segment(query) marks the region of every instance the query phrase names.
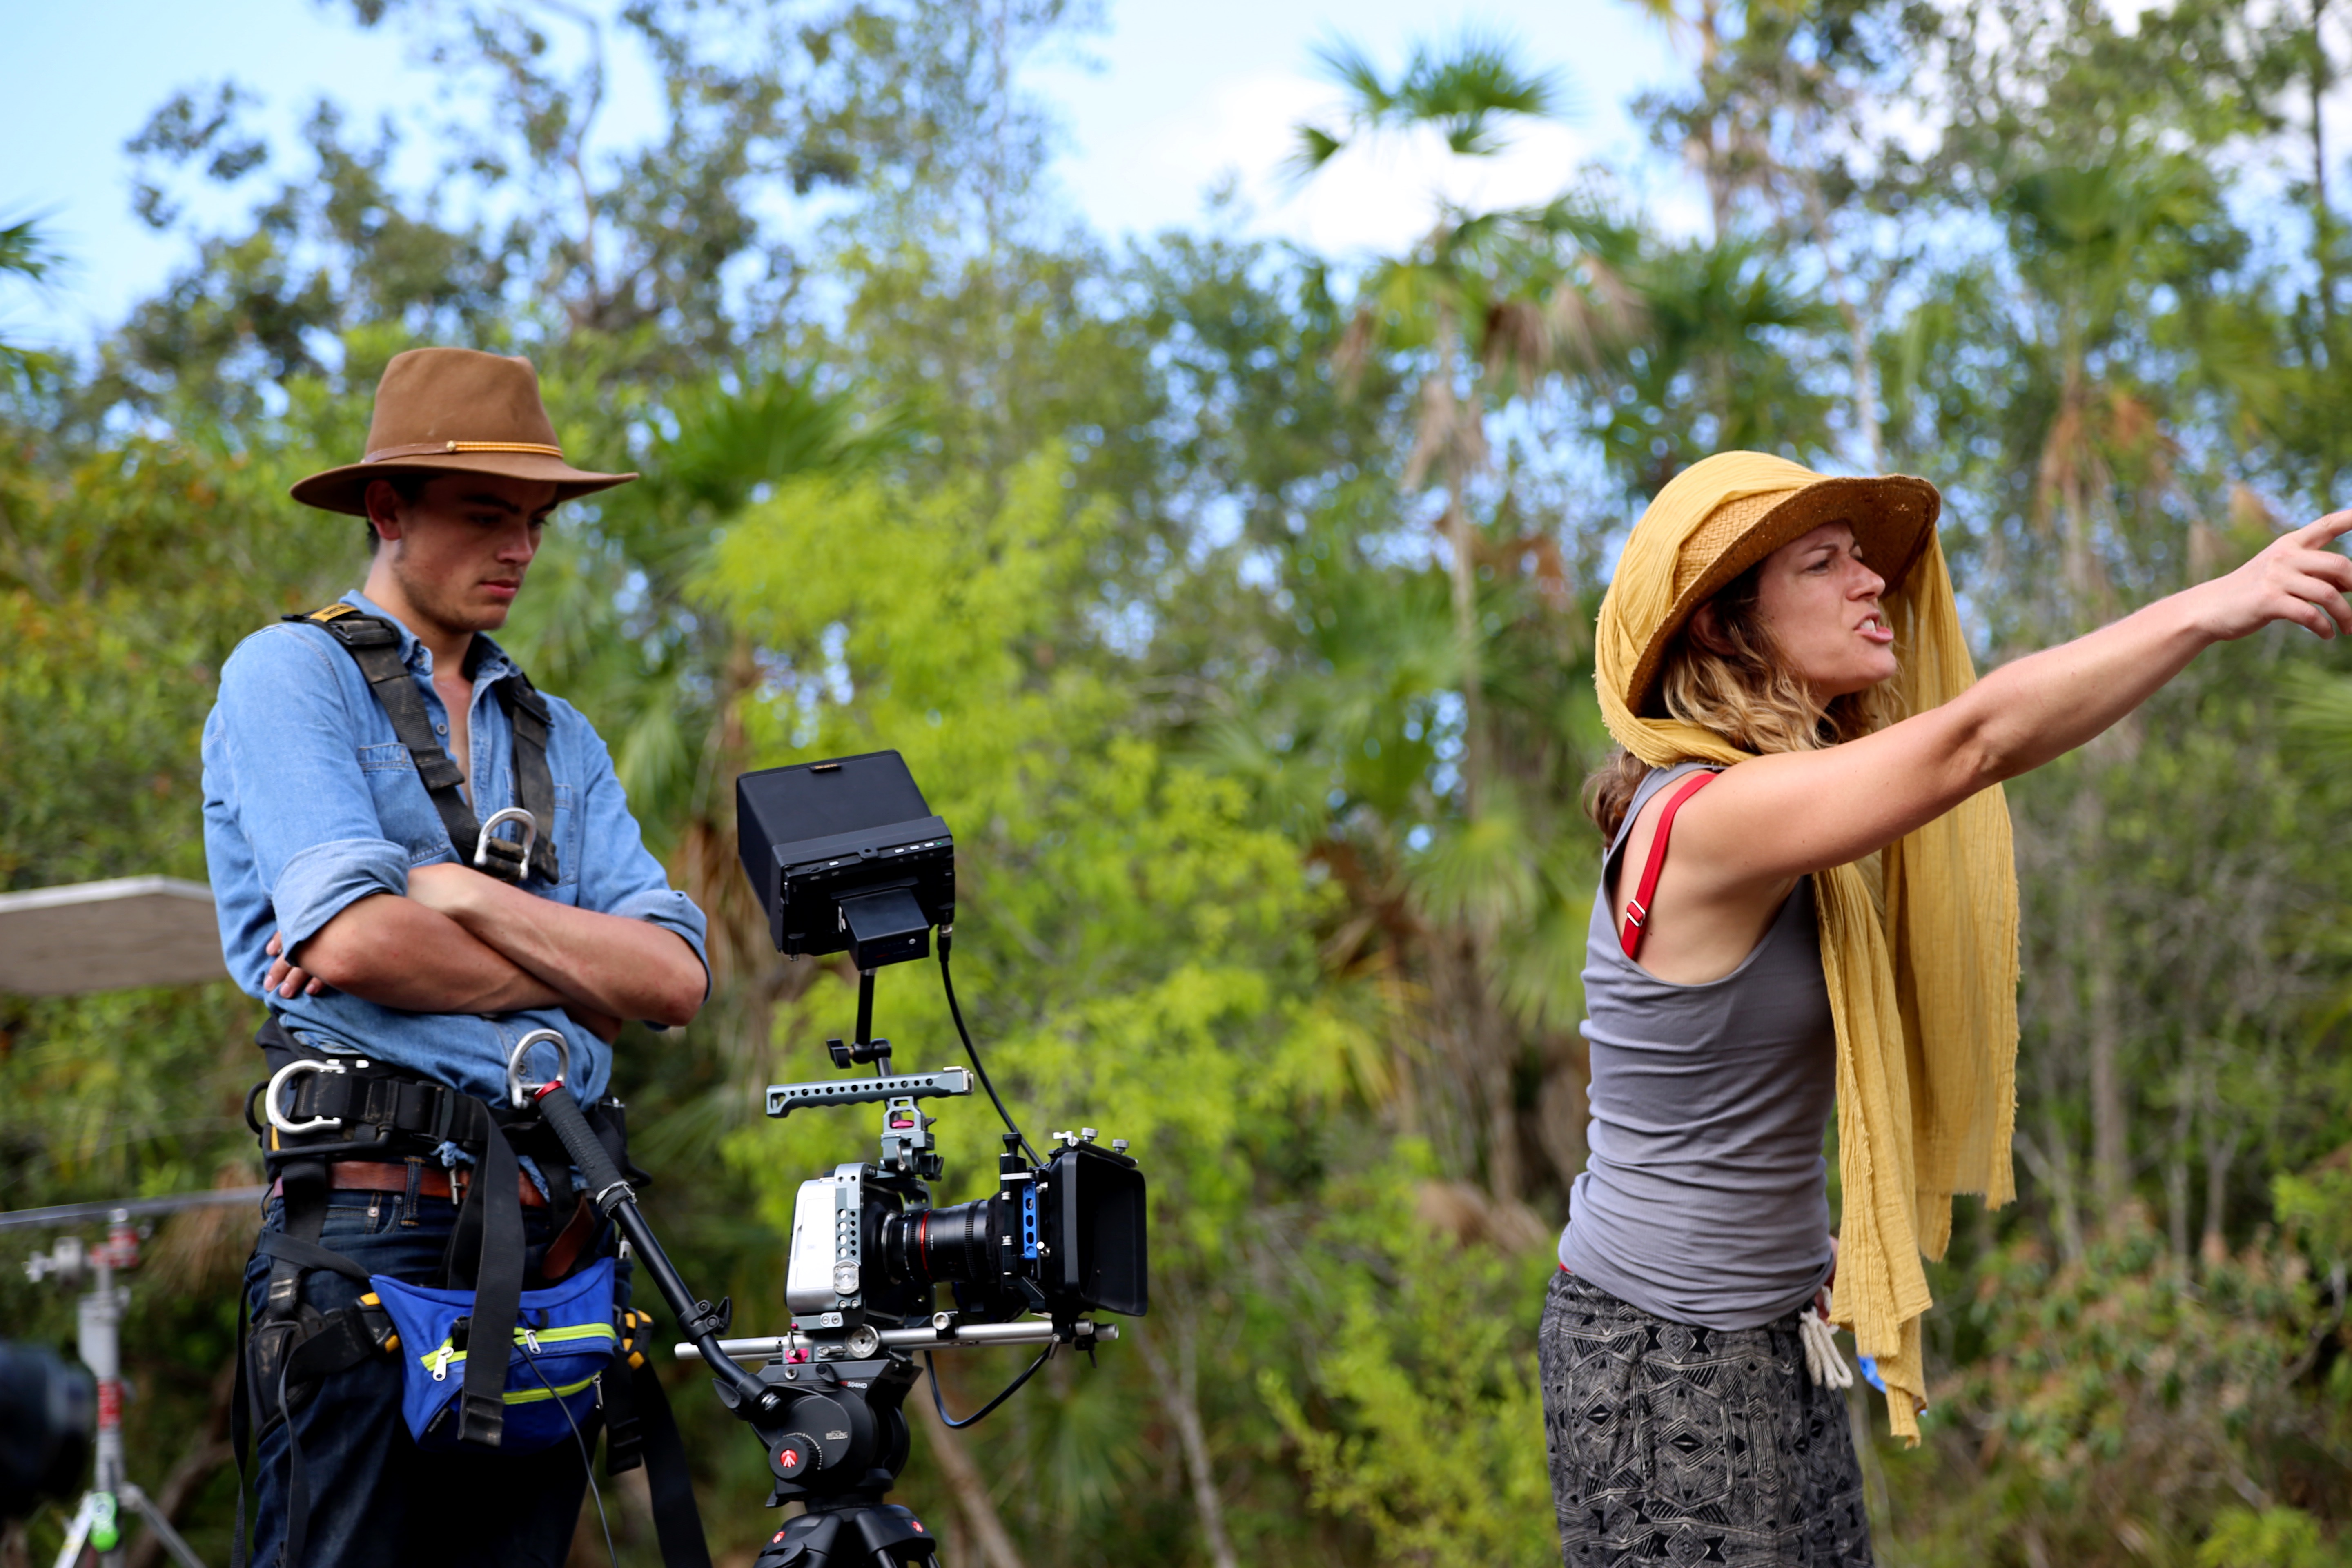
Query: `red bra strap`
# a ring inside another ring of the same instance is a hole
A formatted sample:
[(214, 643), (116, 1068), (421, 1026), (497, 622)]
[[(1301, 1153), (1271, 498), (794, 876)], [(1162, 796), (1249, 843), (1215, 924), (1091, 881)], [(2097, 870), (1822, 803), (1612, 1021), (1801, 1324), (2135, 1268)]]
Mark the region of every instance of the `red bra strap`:
[(1628, 900), (1622, 935), (1622, 950), (1629, 960), (1638, 956), (1649, 908), (1665, 858), (1673, 821), (1678, 810), (1690, 797), (1717, 776), (1713, 771), (1701, 771), (1685, 781), (1665, 802), (1635, 894)]

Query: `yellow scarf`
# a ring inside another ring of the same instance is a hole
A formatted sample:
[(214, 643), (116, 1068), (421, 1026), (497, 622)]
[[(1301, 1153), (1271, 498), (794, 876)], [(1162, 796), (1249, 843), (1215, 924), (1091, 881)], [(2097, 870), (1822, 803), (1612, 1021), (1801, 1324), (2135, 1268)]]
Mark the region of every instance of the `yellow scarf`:
[[(1878, 1363), (1895, 1434), (1915, 1442), (1926, 1393), (1919, 1320), (1931, 1304), (1920, 1255), (1940, 1258), (1949, 1239), (1953, 1194), (1979, 1193), (1995, 1207), (2014, 1197), (2011, 1163), (2016, 1038), (2017, 900), (2010, 822), (2001, 789), (1989, 788), (1883, 851), (1878, 879), (1857, 862), (1815, 874), (1821, 954), (1835, 1025), (1843, 1216), (1834, 1296), (1835, 1319)], [(1630, 753), (1656, 767), (1695, 758), (1733, 765), (1749, 756), (1712, 731), (1675, 720), (1643, 718), (1626, 700), (1631, 678), (1686, 587), (1707, 563), (1684, 560), (1685, 548), (1725, 503), (1798, 492), (1819, 479), (1793, 463), (1761, 454), (1730, 452), (1696, 466), (1659, 495), (1631, 535), (1599, 615), (1595, 679), (1608, 730)], [(1894, 686), (1904, 714), (1917, 714), (1950, 700), (1975, 681), (1943, 552), (1931, 532), (1914, 566), (1884, 602), (1901, 662)]]

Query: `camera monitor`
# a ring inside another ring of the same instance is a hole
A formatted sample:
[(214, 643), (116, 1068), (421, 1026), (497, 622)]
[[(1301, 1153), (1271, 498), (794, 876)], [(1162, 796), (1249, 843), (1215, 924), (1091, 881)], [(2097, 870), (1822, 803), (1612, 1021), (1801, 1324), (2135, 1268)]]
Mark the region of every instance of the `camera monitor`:
[(847, 952), (861, 971), (928, 956), (930, 926), (951, 924), (954, 912), (954, 850), (950, 829), (929, 807), (899, 752), (883, 752), (746, 773), (737, 780), (739, 845), (744, 868), (766, 911), (776, 950), (794, 958)]

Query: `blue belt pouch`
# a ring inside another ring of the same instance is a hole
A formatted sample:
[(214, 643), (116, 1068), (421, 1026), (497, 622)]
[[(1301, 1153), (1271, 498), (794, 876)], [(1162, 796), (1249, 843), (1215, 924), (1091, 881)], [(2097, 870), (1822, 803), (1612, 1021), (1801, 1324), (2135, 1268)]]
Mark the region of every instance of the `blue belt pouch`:
[[(598, 1376), (611, 1366), (621, 1339), (615, 1327), (614, 1260), (604, 1258), (557, 1286), (522, 1292), (508, 1352), (501, 1453), (528, 1454), (569, 1439), (602, 1402)], [(453, 1327), (473, 1311), (474, 1291), (415, 1286), (379, 1274), (369, 1279), (398, 1331), (404, 1421), (421, 1449), (455, 1451), (467, 1355), (487, 1350), (482, 1339), (470, 1333), (466, 1347), (452, 1344)]]

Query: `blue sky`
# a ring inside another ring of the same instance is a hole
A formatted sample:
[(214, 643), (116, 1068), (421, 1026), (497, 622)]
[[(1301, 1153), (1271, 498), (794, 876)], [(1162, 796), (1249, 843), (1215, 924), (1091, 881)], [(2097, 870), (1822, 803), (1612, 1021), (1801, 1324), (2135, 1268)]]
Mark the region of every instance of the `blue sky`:
[[(1402, 245), (1425, 227), (1435, 193), (1486, 202), (1534, 199), (1556, 193), (1589, 158), (1632, 163), (1645, 144), (1623, 106), (1643, 87), (1672, 80), (1681, 69), (1667, 39), (1622, 0), (1519, 1), (1466, 6), (1365, 0), (1106, 0), (1107, 30), (1082, 42), (1090, 62), (1043, 61), (1026, 78), (1063, 115), (1063, 151), (1055, 170), (1073, 208), (1111, 236), (1193, 221), (1212, 184), (1234, 178), (1255, 228), (1339, 253)], [(358, 30), (345, 8), (300, 0), (234, 0), (202, 5), (151, 0), (84, 0), (73, 5), (0, 0), (0, 221), (39, 214), (72, 265), (53, 290), (0, 303), (13, 341), (84, 345), (163, 282), (184, 255), (181, 241), (152, 233), (130, 215), (127, 141), (172, 91), (232, 76), (262, 90), (268, 124), (286, 138), (311, 100), (327, 91), (368, 121), (431, 99), (433, 79), (405, 58), (397, 36)], [(1451, 34), (1467, 22), (1517, 37), (1530, 62), (1560, 69), (1580, 109), (1564, 125), (1538, 128), (1499, 159), (1467, 165), (1425, 142), (1350, 153), (1300, 193), (1276, 177), (1292, 124), (1333, 96), (1313, 65), (1314, 44), (1342, 32), (1392, 66), (1413, 40)], [(616, 138), (652, 124), (646, 84), (618, 79), (607, 120)], [(1670, 187), (1652, 194), (1670, 207), (1688, 196)]]

